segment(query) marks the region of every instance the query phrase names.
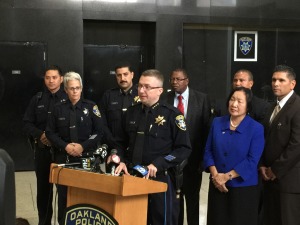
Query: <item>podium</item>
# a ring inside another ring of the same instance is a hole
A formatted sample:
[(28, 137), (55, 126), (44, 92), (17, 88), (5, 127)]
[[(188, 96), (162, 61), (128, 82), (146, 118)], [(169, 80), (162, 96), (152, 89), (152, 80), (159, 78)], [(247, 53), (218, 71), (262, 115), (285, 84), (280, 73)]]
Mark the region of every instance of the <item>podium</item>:
[(113, 176), (86, 171), (59, 167), (55, 164), (51, 164), (50, 177), (50, 183), (53, 183), (68, 186), (67, 203), (67, 207), (78, 204), (89, 204), (97, 206), (103, 209), (112, 215), (117, 220), (120, 225), (128, 225), (137, 224), (141, 225), (146, 224), (147, 216), (148, 194), (163, 192), (167, 191), (167, 184), (165, 183), (126, 175), (120, 176)]

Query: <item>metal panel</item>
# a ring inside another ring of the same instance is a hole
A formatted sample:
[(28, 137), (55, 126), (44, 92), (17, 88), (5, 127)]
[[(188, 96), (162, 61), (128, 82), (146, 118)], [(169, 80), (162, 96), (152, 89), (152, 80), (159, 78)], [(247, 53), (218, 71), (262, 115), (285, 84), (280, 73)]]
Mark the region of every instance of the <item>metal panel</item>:
[(0, 73), (2, 77), (0, 80), (2, 83), (1, 85), (2, 93), (0, 101), (1, 106), (0, 111), (0, 147), (6, 150), (13, 159), (15, 163), (16, 170), (31, 170), (34, 168), (33, 159), (33, 153), (29, 148), (25, 134), (23, 132), (23, 126), (22, 119), (26, 108), (32, 96), (42, 89), (43, 81), (43, 73), (45, 66), (46, 45), (44, 43), (30, 42), (0, 42)]
[(139, 77), (142, 69), (143, 47), (137, 46), (107, 46), (85, 45), (84, 50), (84, 89), (83, 89), (85, 98), (95, 101), (97, 103), (99, 103), (103, 94), (106, 90), (117, 86), (114, 69), (117, 62), (126, 60), (131, 63), (135, 75), (134, 78), (134, 83), (137, 83)]

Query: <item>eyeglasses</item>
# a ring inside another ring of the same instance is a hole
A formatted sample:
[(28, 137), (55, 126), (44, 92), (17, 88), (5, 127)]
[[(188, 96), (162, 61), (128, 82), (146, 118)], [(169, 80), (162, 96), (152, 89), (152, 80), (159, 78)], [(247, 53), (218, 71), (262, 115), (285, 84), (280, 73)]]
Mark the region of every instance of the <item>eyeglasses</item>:
[(153, 89), (163, 88), (161, 87), (152, 87), (148, 85), (146, 85), (138, 84), (138, 90), (141, 90), (143, 87), (144, 91), (149, 91)]
[(176, 82), (174, 81), (179, 82), (180, 82), (189, 78), (170, 78), (169, 81), (172, 82)]
[(81, 90), (81, 87), (68, 87), (70, 88), (66, 88), (69, 90), (75, 92), (73, 91), (77, 91)]

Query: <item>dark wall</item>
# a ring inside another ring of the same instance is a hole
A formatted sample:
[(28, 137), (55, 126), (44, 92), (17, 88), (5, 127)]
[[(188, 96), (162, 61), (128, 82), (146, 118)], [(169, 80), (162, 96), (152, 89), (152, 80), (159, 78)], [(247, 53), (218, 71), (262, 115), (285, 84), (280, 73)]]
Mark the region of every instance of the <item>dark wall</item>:
[[(255, 77), (254, 91), (262, 97), (261, 88), (269, 84), (273, 67), (279, 63), (286, 63), (295, 68), (296, 72), (300, 72), (299, 56), (300, 34), (297, 29), (300, 25), (300, 1), (290, 0), (159, 0), (137, 0), (133, 2), (116, 3), (103, 0), (88, 1), (82, 0), (0, 0), (0, 41), (21, 42), (38, 42), (45, 43), (47, 47), (46, 60), (47, 64), (59, 64), (65, 71), (74, 70), (84, 76), (84, 44), (106, 44), (110, 45), (123, 43), (134, 44), (139, 43), (147, 46), (148, 52), (147, 66), (152, 67), (153, 65), (167, 76), (176, 67), (186, 67), (189, 73), (192, 87), (209, 94), (212, 100), (216, 102), (222, 102), (230, 89), (232, 74), (241, 67), (253, 70)], [(259, 32), (258, 62), (233, 62), (233, 30), (250, 30)], [(194, 24), (188, 29), (187, 24)], [(295, 87), (298, 92), (300, 86)], [(167, 82), (165, 87), (170, 87)]]
[(82, 74), (83, 54), (82, 50), (83, 36), (83, 29), (82, 12), (81, 10), (67, 9), (57, 9), (37, 8), (23, 7), (13, 7), (0, 8), (0, 26), (1, 32), (0, 37), (0, 41), (30, 41), (43, 42), (48, 45), (47, 54), (47, 60), (48, 64), (59, 64), (65, 71), (74, 70)]

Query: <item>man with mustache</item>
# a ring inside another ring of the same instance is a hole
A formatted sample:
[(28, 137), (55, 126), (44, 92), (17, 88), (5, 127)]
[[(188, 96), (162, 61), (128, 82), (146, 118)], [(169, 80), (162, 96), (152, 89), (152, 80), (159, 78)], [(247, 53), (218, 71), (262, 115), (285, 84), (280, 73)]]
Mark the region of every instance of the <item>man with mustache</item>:
[[(129, 106), (133, 105), (140, 101), (137, 93), (137, 89), (133, 82), (134, 73), (129, 62), (120, 62), (115, 68), (116, 82), (117, 80), (118, 87), (107, 90), (104, 94), (101, 100), (100, 107), (104, 125), (105, 125), (105, 135), (106, 139), (105, 142), (109, 145), (110, 149), (121, 149), (124, 144), (121, 139), (124, 135), (122, 129), (122, 123), (124, 114)], [(109, 170), (105, 172), (110, 172)]]

